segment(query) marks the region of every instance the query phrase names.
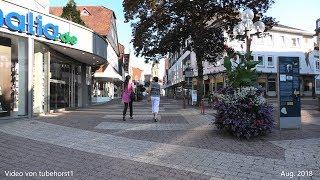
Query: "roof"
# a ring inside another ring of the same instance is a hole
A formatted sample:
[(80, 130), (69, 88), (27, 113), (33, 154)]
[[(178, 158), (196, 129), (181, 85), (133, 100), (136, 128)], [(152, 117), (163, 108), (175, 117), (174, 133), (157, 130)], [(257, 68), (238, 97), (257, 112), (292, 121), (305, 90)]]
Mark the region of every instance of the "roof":
[(124, 54), (125, 47), (123, 46), (125, 45), (123, 45), (119, 43), (118, 42), (119, 50), (120, 54)]
[(314, 36), (314, 32), (310, 32), (306, 30), (296, 28), (280, 24), (277, 24), (279, 25), (274, 25), (276, 26), (272, 27), (271, 31), (286, 32), (290, 33), (297, 34), (305, 36)]
[(124, 60), (124, 51), (125, 49), (123, 45), (119, 43), (118, 42), (119, 54), (120, 54), (119, 57), (119, 61), (123, 62)]
[[(107, 36), (108, 33), (112, 24), (112, 21), (113, 15), (115, 19), (115, 15), (113, 11), (105, 7), (101, 6), (77, 6), (77, 10), (81, 12), (85, 10), (90, 14), (88, 15), (81, 15), (81, 19), (85, 22), (86, 26), (102, 36)], [(49, 13), (56, 16), (61, 16), (63, 7), (50, 7)]]
[(276, 25), (277, 27), (291, 29), (295, 30), (306, 31), (301, 29), (300, 29), (288, 26), (280, 24)]
[(137, 81), (141, 80), (142, 71), (144, 71), (140, 69), (135, 67), (132, 67), (132, 73), (133, 79)]
[(110, 65), (108, 65), (105, 70), (106, 71), (100, 72), (95, 72), (94, 77), (97, 78), (102, 78), (106, 80), (111, 79), (117, 79), (122, 81), (122, 76), (120, 76), (118, 72)]

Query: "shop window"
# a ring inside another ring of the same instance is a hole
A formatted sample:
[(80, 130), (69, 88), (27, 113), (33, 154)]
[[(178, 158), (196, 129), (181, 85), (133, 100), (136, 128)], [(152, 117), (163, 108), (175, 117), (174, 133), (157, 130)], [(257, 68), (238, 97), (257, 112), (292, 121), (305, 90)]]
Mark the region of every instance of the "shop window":
[(217, 90), (219, 90), (223, 88), (223, 82), (218, 82), (217, 85)]
[(267, 57), (268, 62), (266, 63), (268, 63), (268, 67), (273, 67), (274, 66), (273, 57), (272, 56), (268, 56), (268, 59)]
[(3, 34), (0, 37), (0, 93), (0, 117), (10, 116), (27, 115), (27, 76), (27, 61), (28, 63), (27, 54), (27, 41), (25, 38)]
[(275, 78), (270, 78), (268, 81), (268, 91), (276, 91), (276, 83)]
[(262, 89), (263, 93), (265, 93), (266, 89), (266, 83), (264, 82), (260, 82), (258, 83), (260, 88)]
[(315, 90), (318, 91), (320, 91), (320, 79), (316, 79), (315, 85), (316, 84)]
[(311, 91), (312, 89), (312, 82), (311, 82), (308, 80), (307, 79), (304, 83), (304, 91)]

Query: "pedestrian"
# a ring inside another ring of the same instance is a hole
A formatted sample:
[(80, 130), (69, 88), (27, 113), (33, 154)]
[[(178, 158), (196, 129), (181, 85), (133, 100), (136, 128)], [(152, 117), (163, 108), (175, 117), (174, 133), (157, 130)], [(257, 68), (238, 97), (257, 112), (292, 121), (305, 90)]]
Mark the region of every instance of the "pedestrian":
[(153, 79), (151, 83), (149, 88), (150, 98), (152, 106), (153, 119), (156, 123), (158, 119), (157, 118), (159, 110), (160, 98), (160, 84), (158, 82), (158, 77), (153, 77)]
[(124, 103), (123, 116), (123, 121), (125, 121), (127, 119), (125, 118), (128, 106), (129, 106), (130, 110), (130, 119), (133, 119), (133, 105), (134, 93), (134, 89), (132, 83), (130, 81), (131, 77), (128, 75), (127, 75), (123, 84), (122, 93), (122, 102)]

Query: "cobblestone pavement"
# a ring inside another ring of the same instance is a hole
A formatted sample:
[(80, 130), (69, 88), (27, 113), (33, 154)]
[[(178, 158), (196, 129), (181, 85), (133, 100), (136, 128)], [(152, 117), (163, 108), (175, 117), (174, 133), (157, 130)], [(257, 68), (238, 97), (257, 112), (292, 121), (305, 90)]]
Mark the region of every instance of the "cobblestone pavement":
[[(160, 122), (154, 123), (150, 114), (150, 105), (146, 102), (134, 102), (134, 118), (122, 121), (122, 105), (115, 102), (107, 105), (103, 105), (45, 116), (26, 120), (13, 121), (9, 123), (0, 124), (0, 178), (7, 178), (5, 171), (28, 172), (36, 172), (33, 177), (23, 177), (29, 179), (43, 179), (38, 172), (65, 172), (65, 176), (72, 174), (68, 177), (55, 177), (60, 180), (66, 178), (73, 179), (289, 179), (293, 173), (292, 179), (320, 179), (320, 129), (318, 111), (314, 110), (304, 109), (302, 113), (303, 117), (302, 130), (286, 130), (282, 131), (276, 130), (270, 135), (250, 140), (237, 139), (218, 132), (212, 124), (213, 110), (206, 111), (207, 115), (201, 115), (197, 109), (190, 107), (182, 110), (180, 101), (166, 99), (161, 101), (160, 114)], [(306, 177), (311, 173), (313, 177)]]

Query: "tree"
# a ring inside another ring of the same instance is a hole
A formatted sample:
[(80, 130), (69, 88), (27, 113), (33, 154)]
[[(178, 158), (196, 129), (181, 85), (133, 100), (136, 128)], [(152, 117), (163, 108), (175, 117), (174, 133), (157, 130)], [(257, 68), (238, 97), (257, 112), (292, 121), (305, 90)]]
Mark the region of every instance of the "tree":
[[(228, 84), (235, 88), (239, 88), (244, 87), (253, 86), (257, 84), (258, 74), (256, 71), (256, 65), (260, 63), (257, 61), (253, 61), (252, 56), (252, 52), (248, 52), (244, 55), (239, 52), (235, 52), (232, 48), (226, 47), (225, 46), (226, 54), (227, 54), (224, 58), (224, 66), (226, 69), (226, 74), (228, 78)], [(232, 65), (232, 61), (239, 56), (240, 62), (234, 66)]]
[(67, 4), (63, 7), (63, 11), (61, 17), (63, 18), (79, 24), (85, 26), (85, 24), (83, 20), (81, 18), (80, 13), (76, 8), (76, 2), (75, 4), (74, 0), (69, 0)]
[(266, 25), (266, 30), (270, 29), (274, 23), (274, 19), (263, 15), (269, 7), (273, 4), (273, 0), (251, 0), (249, 1), (237, 0), (150, 0), (124, 0), (123, 3), (125, 14), (126, 22), (132, 21), (133, 33), (133, 38), (132, 40), (136, 55), (140, 55), (145, 56), (147, 60), (154, 60), (159, 59), (164, 56), (169, 52), (173, 53), (179, 51), (179, 49), (184, 43), (186, 39), (191, 37), (192, 43), (189, 48), (196, 53), (198, 78), (197, 86), (199, 101), (203, 94), (203, 67), (202, 62), (205, 60), (213, 62), (222, 57), (224, 51), (225, 37), (224, 33), (231, 35), (233, 28), (240, 20), (239, 11), (245, 8), (251, 8), (256, 15), (253, 21), (262, 20)]

